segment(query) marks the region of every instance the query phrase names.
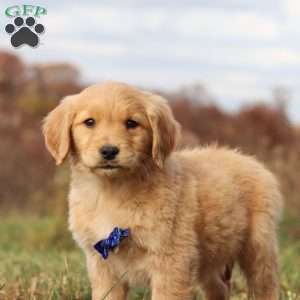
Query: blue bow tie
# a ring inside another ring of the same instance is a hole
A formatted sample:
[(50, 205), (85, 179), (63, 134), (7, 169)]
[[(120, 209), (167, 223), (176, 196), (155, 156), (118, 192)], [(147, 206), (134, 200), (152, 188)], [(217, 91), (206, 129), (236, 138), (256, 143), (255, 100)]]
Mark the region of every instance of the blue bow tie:
[(94, 248), (100, 253), (103, 258), (103, 259), (107, 259), (109, 255), (109, 251), (111, 251), (115, 249), (120, 243), (123, 239), (129, 236), (129, 229), (122, 229), (117, 227), (116, 226), (110, 234), (108, 238), (101, 240), (94, 245)]

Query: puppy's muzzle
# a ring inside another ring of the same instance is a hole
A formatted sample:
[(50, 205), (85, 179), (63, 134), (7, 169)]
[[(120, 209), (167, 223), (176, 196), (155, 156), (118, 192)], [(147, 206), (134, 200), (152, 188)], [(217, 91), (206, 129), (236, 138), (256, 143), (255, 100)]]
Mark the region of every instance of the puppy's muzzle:
[(107, 160), (111, 160), (115, 159), (119, 152), (119, 148), (113, 145), (105, 145), (101, 147), (99, 151), (103, 159)]

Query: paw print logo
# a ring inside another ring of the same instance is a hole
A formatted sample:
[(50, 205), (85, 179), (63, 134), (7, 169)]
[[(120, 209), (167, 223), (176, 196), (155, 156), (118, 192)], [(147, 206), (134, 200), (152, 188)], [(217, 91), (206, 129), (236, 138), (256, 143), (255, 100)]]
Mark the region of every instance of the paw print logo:
[(35, 18), (31, 17), (26, 18), (25, 22), (24, 24), (24, 19), (21, 17), (16, 17), (14, 20), (14, 24), (7, 24), (5, 28), (5, 31), (9, 34), (11, 34), (11, 43), (13, 47), (18, 47), (24, 44), (27, 44), (28, 46), (35, 47), (38, 45), (39, 41), (39, 35), (43, 33), (45, 30), (44, 26), (41, 24), (36, 24)]

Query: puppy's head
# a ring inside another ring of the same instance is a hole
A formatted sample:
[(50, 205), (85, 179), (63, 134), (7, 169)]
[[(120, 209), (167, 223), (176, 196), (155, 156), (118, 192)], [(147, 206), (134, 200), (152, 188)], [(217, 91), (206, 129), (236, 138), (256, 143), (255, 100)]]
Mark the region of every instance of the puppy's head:
[(67, 97), (46, 117), (43, 128), (47, 148), (53, 156), (58, 164), (62, 163), (69, 153), (74, 157), (74, 162), (83, 165), (99, 175), (114, 175), (143, 168), (150, 163), (162, 169), (166, 158), (175, 147), (179, 131), (179, 125), (175, 120), (169, 107), (163, 97), (140, 91), (124, 84), (113, 82), (108, 82), (103, 84), (89, 87), (79, 94)]

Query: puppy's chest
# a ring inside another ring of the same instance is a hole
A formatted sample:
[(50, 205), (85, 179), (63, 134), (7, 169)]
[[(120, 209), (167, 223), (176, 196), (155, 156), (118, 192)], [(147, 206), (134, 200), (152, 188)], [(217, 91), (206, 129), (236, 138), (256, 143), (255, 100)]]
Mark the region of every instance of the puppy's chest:
[(100, 240), (107, 238), (114, 228), (117, 227), (124, 228), (124, 229), (129, 227), (129, 218), (127, 219), (121, 212), (116, 210), (114, 211), (111, 207), (103, 205), (87, 205), (83, 203), (78, 204), (73, 206), (70, 210), (70, 214), (69, 218), (70, 228), (73, 234), (75, 239), (82, 247), (86, 248), (90, 248), (96, 243)]
[[(107, 238), (115, 227), (118, 227), (124, 229), (128, 229), (136, 232), (135, 228), (140, 228), (145, 220), (146, 215), (142, 209), (134, 205), (134, 202), (126, 204), (126, 200), (124, 203), (117, 198), (108, 197), (104, 194), (98, 193), (89, 199), (83, 197), (79, 190), (76, 194), (72, 193), (70, 195), (69, 225), (75, 239), (83, 249), (93, 249), (93, 245), (99, 241)], [(138, 238), (142, 238), (139, 235)]]
[[(71, 230), (74, 238), (81, 248), (87, 251), (95, 252), (94, 245), (102, 239), (106, 239), (115, 227), (124, 229), (128, 228), (130, 233), (128, 238), (121, 241), (120, 246), (114, 251), (109, 253), (109, 256), (106, 262), (119, 274), (121, 275), (130, 270), (128, 276), (134, 278), (143, 278), (142, 283), (147, 282), (148, 275), (146, 271), (148, 267), (150, 259), (147, 249), (147, 243), (151, 243), (144, 231), (140, 234), (139, 230), (143, 225), (144, 215), (138, 211), (134, 211), (122, 206), (117, 208), (109, 203), (102, 202), (93, 205), (85, 203), (82, 201), (70, 207), (69, 221)], [(98, 252), (99, 259), (103, 259)]]

